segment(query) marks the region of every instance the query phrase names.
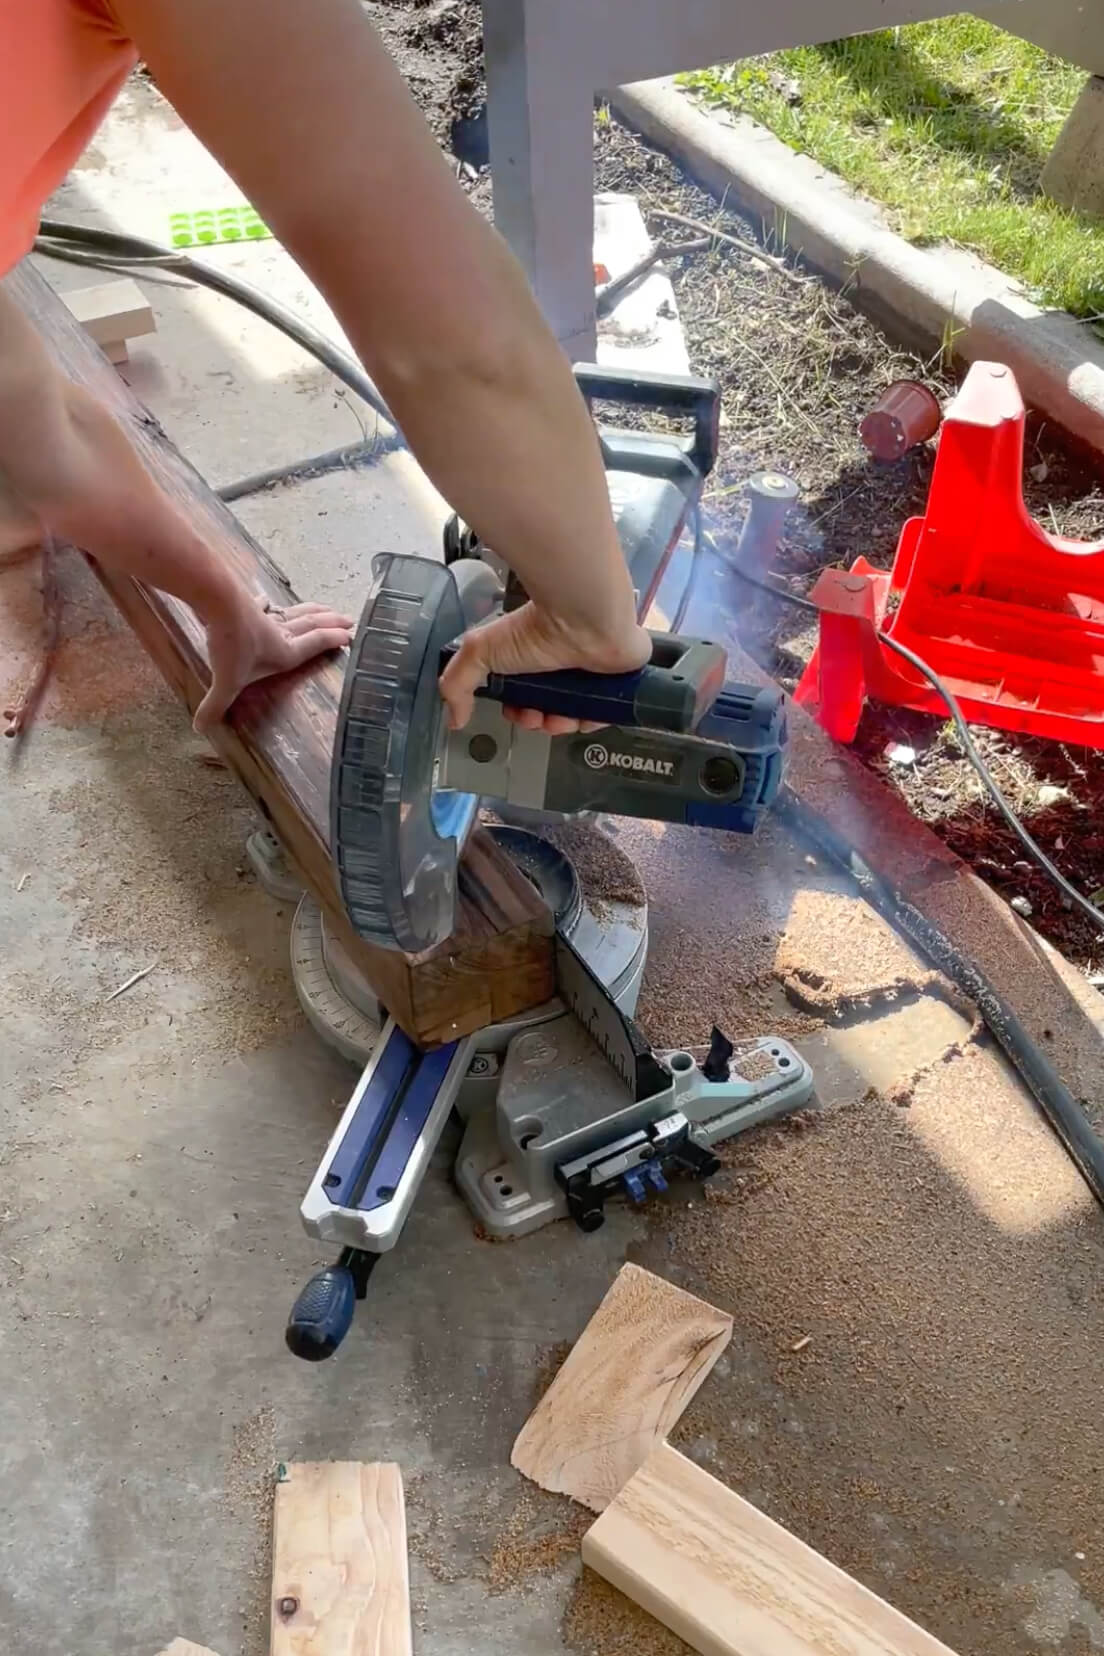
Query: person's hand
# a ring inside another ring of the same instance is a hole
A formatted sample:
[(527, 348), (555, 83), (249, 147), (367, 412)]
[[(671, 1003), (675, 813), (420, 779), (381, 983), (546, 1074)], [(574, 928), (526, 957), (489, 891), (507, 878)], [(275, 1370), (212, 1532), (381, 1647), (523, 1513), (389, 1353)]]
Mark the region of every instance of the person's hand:
[[(484, 684), (491, 672), (507, 676), (570, 669), (609, 673), (632, 672), (649, 662), (652, 647), (649, 636), (630, 613), (619, 634), (599, 637), (565, 622), (530, 602), (518, 609), (468, 631), (441, 678), (440, 688), (452, 729), (461, 729), (472, 715), (475, 691)], [(508, 719), (528, 729), (543, 729), (552, 736), (601, 728), (588, 722), (531, 710), (506, 707), (503, 711)]]
[(195, 714), (194, 729), (202, 734), (222, 719), (240, 692), (254, 681), (293, 669), (323, 653), (349, 645), (355, 621), (319, 603), (299, 603), (283, 609), (268, 608), (263, 600), (241, 590), (228, 603), (205, 616), (211, 683)]

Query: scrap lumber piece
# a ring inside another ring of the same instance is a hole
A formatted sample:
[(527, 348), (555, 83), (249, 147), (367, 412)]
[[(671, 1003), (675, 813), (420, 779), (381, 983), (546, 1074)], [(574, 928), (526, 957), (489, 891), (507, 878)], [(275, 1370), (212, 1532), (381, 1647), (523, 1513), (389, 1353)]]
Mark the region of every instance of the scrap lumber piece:
[(61, 296), (64, 303), (89, 336), (102, 350), (107, 359), (115, 365), (128, 360), (127, 340), (154, 332), (156, 327), (152, 309), (135, 281), (130, 278), (124, 278), (66, 292)]
[[(492, 842), (477, 838), (466, 860), (458, 931), (441, 949), (414, 957), (373, 948), (356, 939), (346, 921), (329, 852), (329, 772), (344, 666), (335, 656), (248, 688), (210, 738), (225, 762), (249, 791), (304, 880), (328, 914), (328, 924), (407, 1035), (423, 1047), (441, 1044), (542, 1004), (554, 994), (554, 927), (551, 913), (514, 865)], [(31, 318), (63, 373), (94, 393), (123, 424), (150, 472), (196, 528), (252, 590), (277, 607), (298, 601), (287, 580), (136, 401), (41, 276), (26, 261), (4, 279), (5, 289)], [(194, 711), (208, 684), (203, 630), (186, 604), (92, 563), (94, 571), (170, 685)]]
[(659, 1446), (582, 1539), (582, 1560), (704, 1656), (879, 1656), (955, 1656), (947, 1647), (693, 1463), (665, 1444)]
[(634, 1264), (625, 1265), (517, 1439), (510, 1459), (515, 1468), (546, 1489), (569, 1496), (595, 1511), (602, 1511), (673, 1427), (730, 1341), (733, 1318)]
[(215, 1654), (206, 1647), (202, 1647), (182, 1638), (176, 1638), (165, 1650), (161, 1652), (159, 1656), (215, 1656)]
[(270, 1656), (384, 1656), (411, 1656), (412, 1642), (404, 1498), (400, 1469), (396, 1464), (289, 1463), (275, 1491)]

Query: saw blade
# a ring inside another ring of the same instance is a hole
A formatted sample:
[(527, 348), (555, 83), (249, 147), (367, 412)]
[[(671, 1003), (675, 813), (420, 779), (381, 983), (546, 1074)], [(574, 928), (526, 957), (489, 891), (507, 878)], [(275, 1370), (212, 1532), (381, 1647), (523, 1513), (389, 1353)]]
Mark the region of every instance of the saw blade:
[(556, 932), (556, 975), (559, 994), (636, 1101), (641, 1102), (670, 1089), (671, 1074), (659, 1063), (634, 1021), (623, 1013), (577, 951), (560, 930)]
[(479, 797), (436, 788), (445, 710), (438, 689), (440, 652), (465, 630), (466, 618), (454, 578), (444, 566), (411, 556), (381, 555), (374, 560), (372, 585), (350, 652), (335, 735), (330, 796), (331, 851), (348, 917), (360, 938), (380, 946), (415, 954), (444, 942), (454, 931), (459, 856), (477, 815)]

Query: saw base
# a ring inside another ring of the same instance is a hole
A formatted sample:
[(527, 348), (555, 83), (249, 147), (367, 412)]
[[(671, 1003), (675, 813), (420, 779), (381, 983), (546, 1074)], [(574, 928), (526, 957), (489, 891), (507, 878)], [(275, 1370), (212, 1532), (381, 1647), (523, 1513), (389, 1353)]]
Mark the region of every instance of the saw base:
[[(562, 1170), (576, 1162), (581, 1168), (596, 1145), (600, 1147), (606, 1181), (632, 1164), (623, 1156), (632, 1138), (655, 1122), (654, 1100), (632, 1100), (576, 1019), (565, 1015), (513, 1041), (493, 1096), (469, 1118), (454, 1170), (460, 1193), (487, 1233), (498, 1239), (523, 1236), (572, 1212)], [(673, 1104), (694, 1130), (695, 1142), (706, 1148), (806, 1106), (813, 1090), (810, 1067), (788, 1044), (769, 1036), (751, 1043), (733, 1057), (727, 1085), (703, 1084), (697, 1056), (683, 1051), (664, 1055), (675, 1080)]]

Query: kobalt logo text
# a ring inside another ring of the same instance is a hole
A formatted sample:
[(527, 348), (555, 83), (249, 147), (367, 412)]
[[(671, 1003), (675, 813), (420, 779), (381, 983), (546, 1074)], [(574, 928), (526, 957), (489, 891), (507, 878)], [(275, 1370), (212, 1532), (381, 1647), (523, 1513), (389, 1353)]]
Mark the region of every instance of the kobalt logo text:
[(649, 756), (611, 751), (601, 744), (594, 743), (587, 746), (584, 752), (584, 760), (588, 767), (595, 769), (613, 768), (668, 778), (674, 774), (675, 767), (672, 761), (653, 758)]

